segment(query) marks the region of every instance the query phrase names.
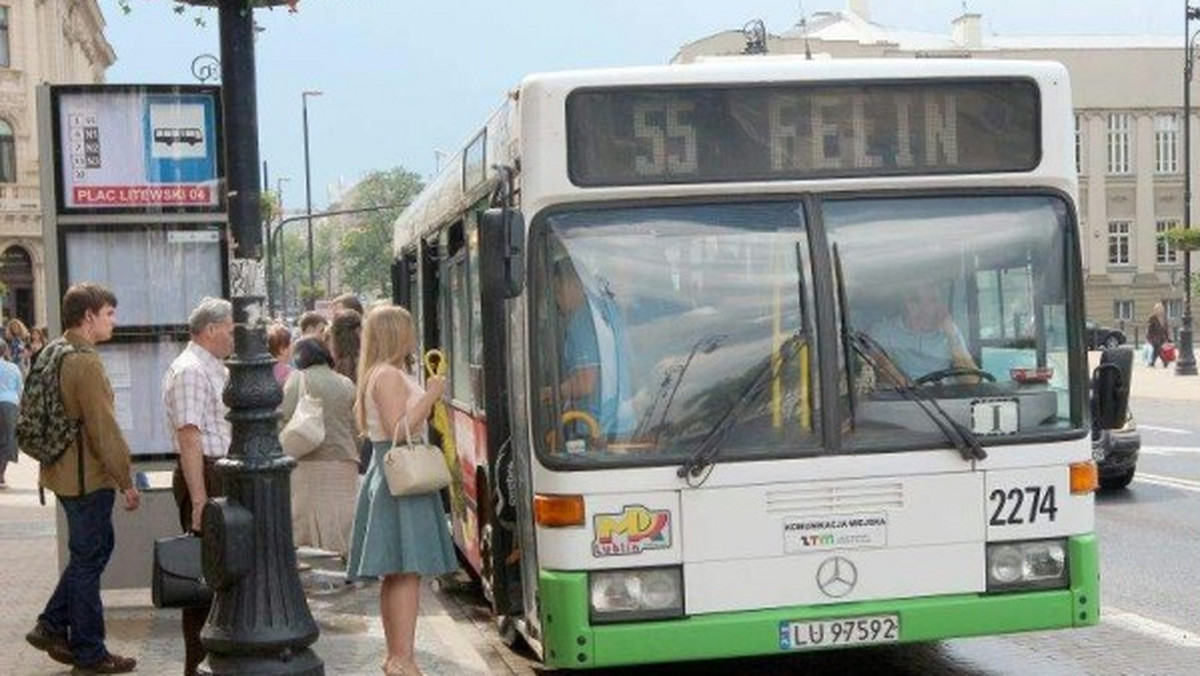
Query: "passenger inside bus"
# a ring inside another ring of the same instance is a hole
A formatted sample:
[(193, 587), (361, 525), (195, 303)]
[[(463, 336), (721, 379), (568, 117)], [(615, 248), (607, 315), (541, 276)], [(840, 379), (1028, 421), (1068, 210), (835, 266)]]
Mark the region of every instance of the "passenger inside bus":
[(978, 367), (969, 352), (966, 343), (953, 318), (940, 287), (934, 281), (926, 280), (912, 284), (903, 290), (901, 312), (872, 326), (869, 330), (871, 337), (885, 350), (892, 363), (909, 379), (916, 380), (924, 376), (948, 369), (962, 369), (977, 371)]
[(627, 366), (628, 354), (621, 316), (613, 300), (604, 287), (589, 292), (569, 259), (563, 258), (554, 263), (552, 281), (561, 330), (559, 354), (560, 378), (558, 392), (566, 418), (565, 433), (567, 439), (610, 438), (631, 433), (636, 423), (633, 416), (630, 377)]

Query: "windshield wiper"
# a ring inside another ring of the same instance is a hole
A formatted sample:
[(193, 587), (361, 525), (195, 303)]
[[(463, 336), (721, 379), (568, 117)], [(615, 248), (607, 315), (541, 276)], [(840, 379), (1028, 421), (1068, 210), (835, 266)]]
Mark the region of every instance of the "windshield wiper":
[(681, 383), (697, 352), (707, 355), (719, 348), (729, 337), (724, 334), (713, 334), (701, 338), (693, 344), (687, 356), (681, 363), (677, 362), (667, 369), (653, 401), (635, 431), (635, 438), (640, 438), (646, 433), (660, 401), (665, 401), (657, 424), (654, 428), (654, 445), (656, 449), (663, 429), (666, 425), (667, 415), (673, 403)]
[[(739, 395), (737, 400), (727, 409), (722, 417), (697, 445), (695, 450), (677, 471), (677, 476), (681, 478), (700, 476), (703, 470), (714, 463), (723, 447), (723, 442), (728, 433), (744, 412), (747, 406), (757, 399), (769, 381), (769, 376), (775, 371), (772, 367), (774, 358), (769, 356), (747, 385)], [(779, 347), (779, 368), (783, 367), (783, 361), (790, 352), (789, 348), (803, 335), (798, 331), (786, 337)]]
[[(907, 400), (916, 404), (920, 409), (938, 428), (946, 439), (954, 445), (964, 460), (981, 460), (987, 458), (987, 453), (982, 447), (976, 435), (969, 429), (957, 421), (941, 407), (937, 400), (911, 381), (895, 364), (895, 362), (881, 345), (865, 332), (852, 330), (846, 325), (843, 330), (855, 350), (878, 375), (883, 374), (895, 384), (895, 390)], [(881, 358), (889, 363), (885, 366), (880, 363)]]

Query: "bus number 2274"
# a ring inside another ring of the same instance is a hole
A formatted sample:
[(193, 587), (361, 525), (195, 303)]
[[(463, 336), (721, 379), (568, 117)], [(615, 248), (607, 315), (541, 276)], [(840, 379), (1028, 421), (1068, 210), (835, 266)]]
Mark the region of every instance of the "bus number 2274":
[[(993, 526), (1017, 525), (1036, 522), (1040, 515), (1045, 515), (1049, 521), (1055, 521), (1058, 509), (1056, 502), (1055, 485), (1047, 486), (1029, 486), (1007, 490), (996, 488), (989, 494), (989, 502), (994, 505), (989, 523)], [(1028, 507), (1024, 509), (1026, 498), (1028, 498)]]

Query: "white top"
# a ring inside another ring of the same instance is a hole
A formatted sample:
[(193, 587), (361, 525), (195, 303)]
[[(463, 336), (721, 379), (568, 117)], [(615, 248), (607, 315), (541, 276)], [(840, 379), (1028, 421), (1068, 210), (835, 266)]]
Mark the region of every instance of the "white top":
[[(369, 387), (367, 392), (365, 417), (368, 437), (373, 441), (392, 441), (393, 430), (384, 430), (378, 407), (374, 399), (374, 380), (379, 372), (379, 368), (373, 368), (369, 376)], [(410, 396), (423, 397), (425, 389), (418, 383), (414, 377), (400, 369), (396, 369), (407, 382), (411, 390)], [(421, 425), (412, 425), (414, 436), (420, 435)]]

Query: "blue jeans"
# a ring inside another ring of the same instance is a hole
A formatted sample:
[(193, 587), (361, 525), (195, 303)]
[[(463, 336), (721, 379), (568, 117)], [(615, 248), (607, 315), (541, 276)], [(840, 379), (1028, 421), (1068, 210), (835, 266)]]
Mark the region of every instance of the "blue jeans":
[(76, 664), (91, 664), (106, 658), (104, 617), (100, 594), (100, 579), (114, 549), (114, 535), (112, 520), (115, 493), (114, 489), (103, 489), (78, 497), (59, 497), (58, 501), (65, 513), (68, 529), (69, 562), (62, 573), (58, 584), (39, 619), (53, 633), (67, 636)]

